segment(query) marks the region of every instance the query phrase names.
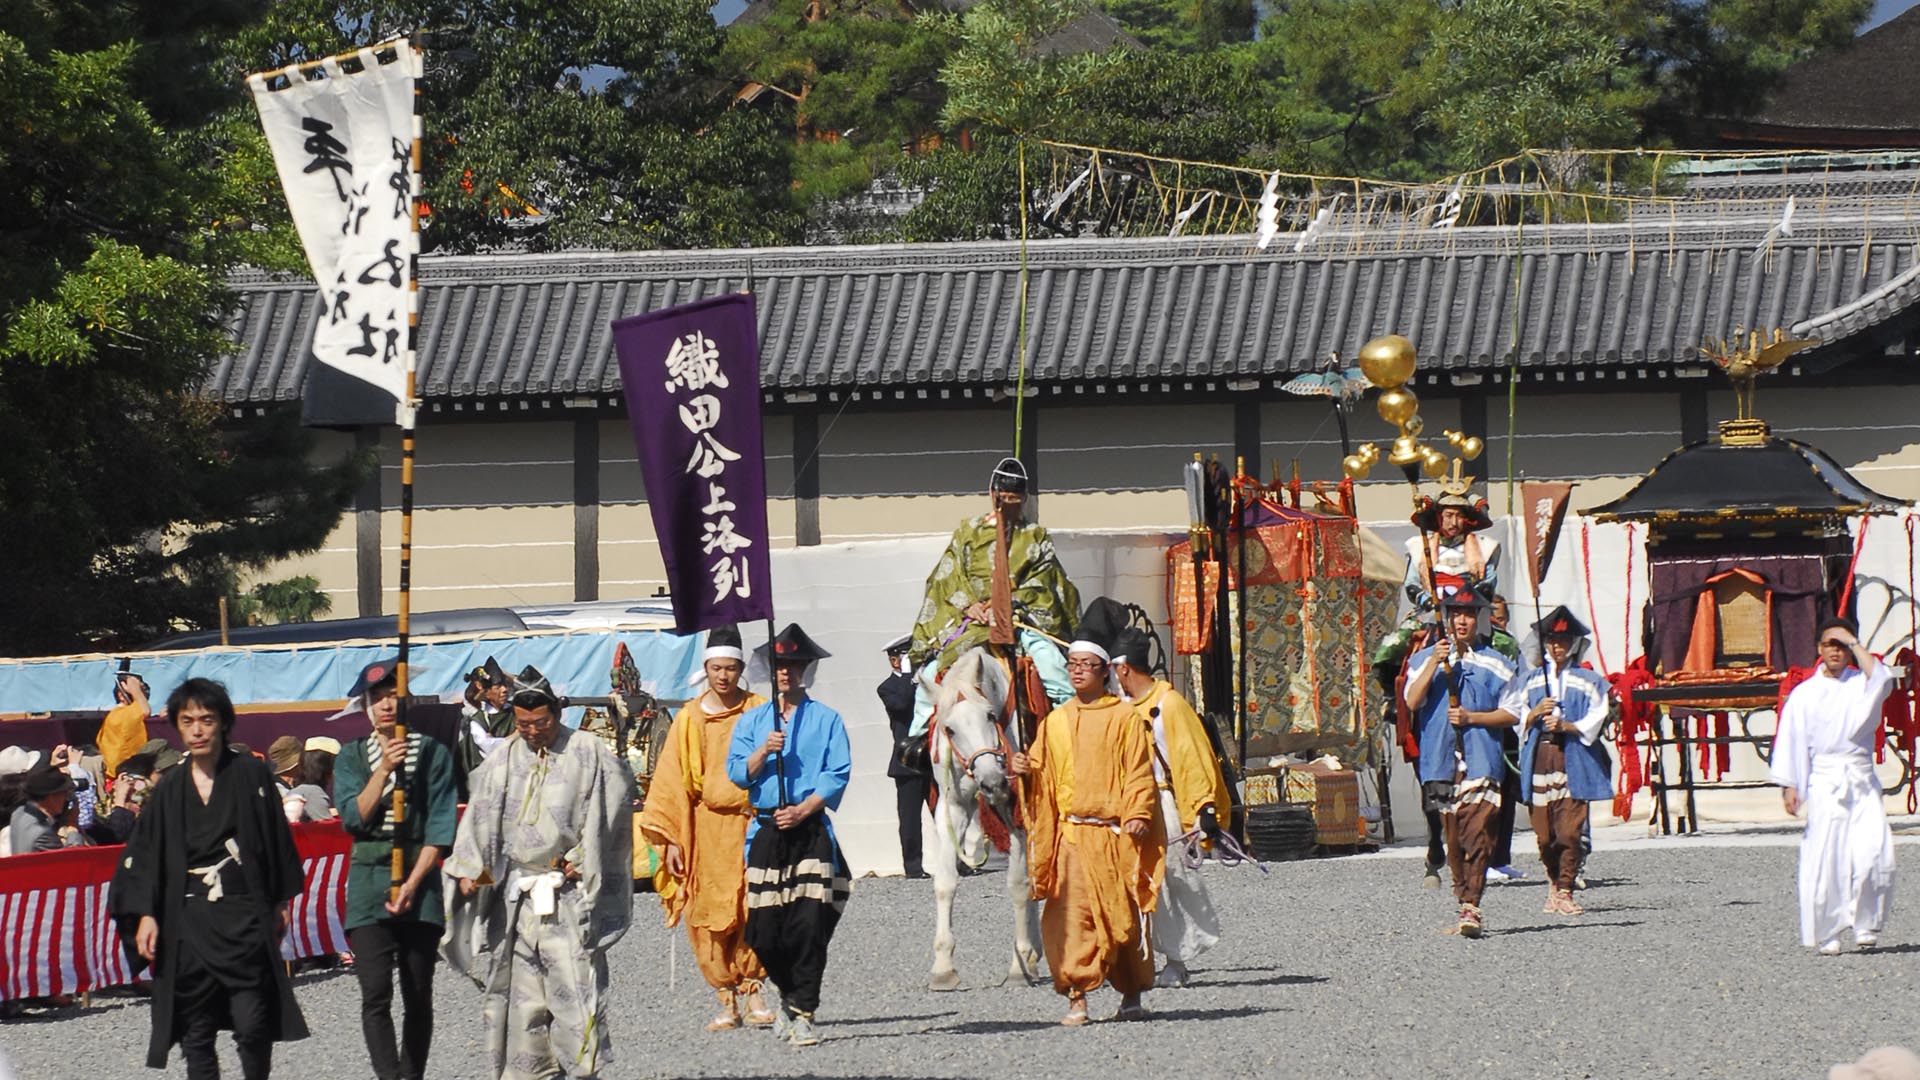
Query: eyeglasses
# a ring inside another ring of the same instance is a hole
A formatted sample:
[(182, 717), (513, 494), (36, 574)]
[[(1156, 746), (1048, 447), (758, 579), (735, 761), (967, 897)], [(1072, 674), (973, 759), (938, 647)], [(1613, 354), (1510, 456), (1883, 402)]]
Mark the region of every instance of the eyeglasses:
[(1070, 671), (1093, 671), (1105, 666), (1105, 662), (1097, 660), (1077, 660), (1069, 659), (1065, 666)]

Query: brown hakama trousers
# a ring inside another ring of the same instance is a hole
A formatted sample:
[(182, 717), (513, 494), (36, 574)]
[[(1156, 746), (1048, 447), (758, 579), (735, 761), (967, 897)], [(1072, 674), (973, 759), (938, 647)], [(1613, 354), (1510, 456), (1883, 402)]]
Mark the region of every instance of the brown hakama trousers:
[(1450, 807), (1442, 811), (1444, 839), (1454, 894), (1458, 903), (1479, 905), (1485, 888), (1486, 877), (1494, 844), (1494, 828), (1501, 801), (1500, 783), (1497, 778), (1462, 779), (1456, 783)]
[(1581, 860), (1581, 838), (1589, 813), (1589, 806), (1585, 801), (1573, 798), (1568, 790), (1565, 745), (1554, 737), (1542, 737), (1535, 751), (1533, 767), (1530, 814), (1541, 857), (1552, 887), (1562, 891), (1572, 891)]

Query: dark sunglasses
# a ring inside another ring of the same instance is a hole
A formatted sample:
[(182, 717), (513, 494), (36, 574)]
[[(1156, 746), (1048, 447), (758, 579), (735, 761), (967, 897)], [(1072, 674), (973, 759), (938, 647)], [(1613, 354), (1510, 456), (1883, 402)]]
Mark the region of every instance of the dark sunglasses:
[(1829, 638), (1821, 642), (1821, 647), (1830, 647), (1846, 649), (1850, 649), (1851, 645), (1836, 639)]

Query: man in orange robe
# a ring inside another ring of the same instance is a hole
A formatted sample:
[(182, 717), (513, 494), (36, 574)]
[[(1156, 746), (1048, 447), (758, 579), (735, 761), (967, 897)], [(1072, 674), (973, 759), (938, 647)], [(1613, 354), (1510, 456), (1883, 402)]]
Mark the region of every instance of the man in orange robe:
[(1087, 994), (1108, 982), (1123, 996), (1116, 1020), (1144, 1019), (1140, 995), (1153, 984), (1154, 970), (1145, 939), (1145, 913), (1154, 908), (1164, 869), (1165, 841), (1151, 761), (1150, 735), (1131, 706), (1109, 691), (1109, 653), (1103, 644), (1082, 638), (1069, 647), (1067, 668), (1075, 696), (1051, 712), (1041, 723), (1028, 752), (1011, 755), (1012, 773), (1024, 777), (1033, 896), (1044, 901), (1041, 925), (1043, 945), (1056, 990), (1070, 999), (1064, 1026), (1088, 1023)]
[(720, 1001), (721, 1011), (706, 1027), (711, 1031), (772, 1024), (775, 1018), (760, 996), (764, 967), (744, 941), (746, 881), (745, 836), (752, 813), (746, 793), (727, 778), (726, 758), (737, 718), (767, 700), (739, 687), (745, 660), (738, 630), (720, 628), (709, 632), (703, 663), (708, 689), (677, 712), (656, 766), (638, 827), (665, 854), (654, 880), (670, 928), (684, 919), (695, 960)]

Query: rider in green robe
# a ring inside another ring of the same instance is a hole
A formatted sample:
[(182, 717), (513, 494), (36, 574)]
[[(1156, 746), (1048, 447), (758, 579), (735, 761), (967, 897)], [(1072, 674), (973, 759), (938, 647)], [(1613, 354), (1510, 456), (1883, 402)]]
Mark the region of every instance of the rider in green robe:
[[(991, 618), (992, 570), (999, 514), (1009, 520), (1008, 571), (1014, 618), (1027, 626), (1018, 630), (1021, 651), (1032, 658), (1051, 699), (1059, 702), (1072, 694), (1060, 649), (1046, 635), (1062, 639), (1071, 635), (1080, 595), (1059, 563), (1051, 538), (1044, 526), (1023, 520), (1028, 490), (1028, 474), (1019, 459), (1008, 457), (995, 466), (990, 485), (994, 511), (961, 523), (926, 583), (925, 598), (912, 634), (912, 657), (926, 678), (943, 669), (968, 649), (987, 643)], [(933, 703), (922, 682), (918, 679), (912, 735), (924, 734)]]

